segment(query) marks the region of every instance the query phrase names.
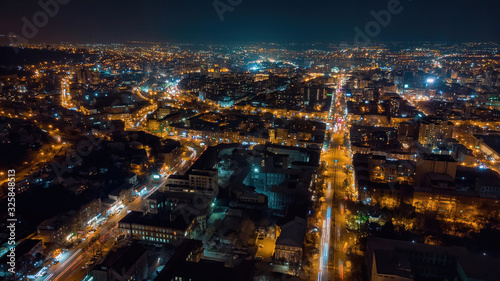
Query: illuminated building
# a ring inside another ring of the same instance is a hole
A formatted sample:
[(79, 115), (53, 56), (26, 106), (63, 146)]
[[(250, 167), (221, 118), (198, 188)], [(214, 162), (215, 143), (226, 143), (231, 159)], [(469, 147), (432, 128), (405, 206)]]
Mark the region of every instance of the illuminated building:
[(218, 175), (217, 170), (197, 170), (193, 169), (188, 173), (184, 175), (172, 175), (168, 177), (167, 183), (165, 187), (166, 190), (190, 192), (213, 193), (218, 189)]
[(425, 121), (420, 123), (419, 133), (418, 140), (423, 146), (428, 148), (432, 148), (436, 145), (438, 141), (445, 139), (452, 138), (453, 130), (453, 123), (446, 121), (439, 121), (433, 122)]
[(123, 219), (119, 221), (118, 226), (119, 234), (130, 237), (135, 240), (141, 241), (153, 244), (169, 244), (178, 245), (191, 233), (195, 220), (191, 214), (172, 214), (168, 215), (160, 214), (147, 214), (145, 215), (141, 212), (132, 211), (126, 215)]
[(474, 136), (477, 140), (477, 145), (482, 152), (483, 153), (488, 156), (493, 160), (497, 162), (500, 162), (500, 135), (494, 134), (490, 134), (492, 135), (474, 135)]
[(280, 233), (276, 241), (276, 245), (274, 255), (274, 259), (278, 262), (283, 263), (287, 263), (300, 264), (302, 261), (302, 254), (304, 243), (305, 236), (307, 225), (306, 220), (298, 217), (294, 217), (296, 218), (279, 227), (280, 229)]
[(366, 260), (370, 281), (384, 281), (395, 280), (402, 281), (425, 280), (457, 280), (464, 281), (468, 280), (489, 281), (497, 280), (496, 266), (500, 261), (493, 257), (484, 256), (477, 253), (473, 253), (462, 247), (452, 247), (436, 246), (404, 241), (400, 241), (378, 238), (368, 237)]

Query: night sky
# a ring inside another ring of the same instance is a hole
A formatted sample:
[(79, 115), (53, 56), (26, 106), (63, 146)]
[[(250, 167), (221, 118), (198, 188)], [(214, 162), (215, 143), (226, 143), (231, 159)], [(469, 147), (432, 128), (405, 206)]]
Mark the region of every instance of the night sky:
[[(132, 40), (167, 42), (216, 43), (237, 42), (295, 42), (299, 43), (316, 42), (352, 42), (355, 34), (354, 27), (364, 28), (367, 22), (373, 20), (370, 10), (378, 11), (387, 7), (388, 0), (351, 0), (347, 1), (329, 0), (310, 0), (306, 1), (284, 0), (241, 0), (241, 4), (235, 6), (233, 12), (224, 12), (224, 21), (221, 21), (211, 0), (70, 0), (68, 4), (60, 5), (60, 10), (29, 42), (70, 42), (91, 43), (124, 42)], [(401, 0), (402, 12), (393, 16), (388, 26), (381, 29), (380, 34), (375, 37), (375, 41), (437, 41), (441, 42), (498, 41), (500, 33), (500, 0)], [(35, 0), (5, 0), (0, 2), (0, 35), (12, 32), (21, 36), (22, 16), (32, 19), (34, 13), (42, 9)], [(222, 3), (237, 2), (240, 0), (218, 0)]]

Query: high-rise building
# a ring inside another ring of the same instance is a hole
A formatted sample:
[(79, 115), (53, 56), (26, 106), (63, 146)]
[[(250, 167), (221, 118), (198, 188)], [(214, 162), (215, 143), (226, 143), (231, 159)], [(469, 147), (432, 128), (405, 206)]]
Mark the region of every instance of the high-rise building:
[(420, 124), (418, 140), (424, 147), (433, 148), (436, 144), (436, 142), (448, 138), (452, 138), (453, 132), (453, 123), (446, 121), (424, 121)]

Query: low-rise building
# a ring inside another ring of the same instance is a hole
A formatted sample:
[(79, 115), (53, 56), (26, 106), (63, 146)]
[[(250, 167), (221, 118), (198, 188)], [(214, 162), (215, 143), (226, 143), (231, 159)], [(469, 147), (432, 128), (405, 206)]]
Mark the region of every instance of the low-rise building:
[(228, 281), (248, 281), (253, 280), (254, 268), (253, 262), (249, 261), (243, 261), (232, 266), (228, 266), (223, 262), (219, 262), (202, 259), (203, 245), (201, 241), (188, 239), (183, 242), (158, 275), (154, 280), (157, 281), (179, 281), (183, 280), (198, 281), (217, 281), (221, 280)]
[(185, 213), (180, 212), (175, 214), (171, 213), (170, 215), (164, 214), (146, 214), (141, 212), (133, 211), (126, 215), (118, 224), (119, 234), (130, 237), (135, 240), (141, 241), (154, 244), (169, 244), (178, 245), (185, 239), (186, 239), (191, 232), (195, 222), (195, 218), (187, 209)]
[(146, 280), (151, 272), (148, 272), (148, 251), (142, 246), (138, 244), (133, 244), (130, 246), (119, 248), (109, 253), (103, 261), (94, 267), (90, 274), (95, 281), (108, 281), (131, 280)]
[(301, 264), (302, 260), (302, 256), (305, 236), (307, 225), (306, 220), (302, 218), (296, 217), (295, 219), (285, 224), (280, 227), (280, 233), (276, 241), (276, 244), (274, 256), (275, 260), (288, 263), (295, 264)]
[(438, 246), (415, 243), (411, 242), (368, 237), (366, 260), (369, 275), (371, 281), (381, 281), (398, 280), (402, 281), (425, 280), (453, 280), (466, 281), (470, 280), (481, 281), (491, 281), (498, 280), (497, 267), (500, 262), (497, 258), (491, 257), (469, 252), (464, 248), (455, 246), (451, 247)]

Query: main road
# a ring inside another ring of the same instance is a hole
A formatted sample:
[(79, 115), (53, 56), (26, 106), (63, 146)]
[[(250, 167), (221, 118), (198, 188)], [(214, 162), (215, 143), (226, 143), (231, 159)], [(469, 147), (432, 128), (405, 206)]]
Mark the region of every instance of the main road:
[(347, 244), (349, 240), (346, 229), (345, 208), (345, 189), (344, 182), (348, 176), (344, 172), (344, 168), (351, 163), (343, 145), (344, 139), (343, 108), (341, 102), (341, 90), (343, 83), (343, 78), (341, 75), (334, 96), (333, 94), (331, 109), (327, 120), (330, 124), (328, 129), (330, 138), (326, 140), (326, 146), (321, 155), (321, 159), (325, 164), (327, 168), (326, 175), (326, 180), (325, 201), (321, 209), (323, 219), (321, 235), (319, 266), (317, 281), (323, 281), (334, 280), (337, 276), (340, 280), (346, 279), (345, 268), (347, 259), (346, 252)]
[[(97, 248), (102, 248), (109, 250), (114, 246), (116, 225), (120, 220), (124, 218), (129, 211), (137, 211), (141, 210), (144, 203), (147, 198), (166, 183), (167, 175), (164, 180), (158, 183), (151, 183), (148, 187), (148, 193), (143, 196), (138, 196), (135, 200), (128, 204), (118, 213), (108, 218), (107, 222), (98, 228), (94, 234), (86, 240), (63, 255), (60, 263), (49, 268), (46, 275), (41, 278), (37, 278), (35, 281), (41, 280), (46, 281), (52, 280), (55, 281), (79, 281), (84, 279), (88, 272), (84, 267), (88, 261), (92, 258), (93, 254)], [(171, 174), (184, 171), (191, 161), (183, 160), (172, 170)], [(196, 159), (199, 155), (202, 149), (195, 146), (196, 149), (191, 148), (192, 153), (190, 156), (191, 159)], [(99, 239), (91, 242), (87, 242), (93, 237), (99, 237)]]
[[(327, 176), (326, 182), (325, 199), (322, 210), (323, 214), (323, 220), (321, 237), (320, 260), (320, 266), (317, 280), (323, 281), (332, 280), (334, 276), (339, 276), (342, 280), (344, 277), (344, 268), (346, 259), (344, 246), (347, 238), (345, 234), (346, 233), (345, 214), (345, 191), (343, 183), (347, 177), (343, 168), (350, 164), (350, 159), (346, 154), (342, 146), (343, 138), (343, 133), (337, 133), (333, 135), (329, 149), (322, 154), (322, 159), (328, 167), (326, 176)], [(332, 272), (328, 269), (337, 269)], [(333, 248), (331, 243), (333, 240)]]
[[(165, 181), (162, 182), (151, 186), (151, 191), (145, 197), (138, 197), (133, 201), (127, 205), (118, 213), (108, 218), (107, 222), (98, 228), (95, 233), (77, 246), (63, 255), (60, 263), (49, 268), (45, 277), (40, 279), (46, 281), (55, 280), (72, 280), (79, 281), (83, 279), (87, 273), (83, 267), (90, 259), (93, 255), (95, 249), (102, 247), (109, 250), (113, 245), (114, 239), (115, 238), (114, 231), (118, 222), (125, 217), (129, 210), (141, 210), (144, 200), (151, 194), (165, 183)], [(100, 237), (96, 241), (88, 242), (92, 237)]]

